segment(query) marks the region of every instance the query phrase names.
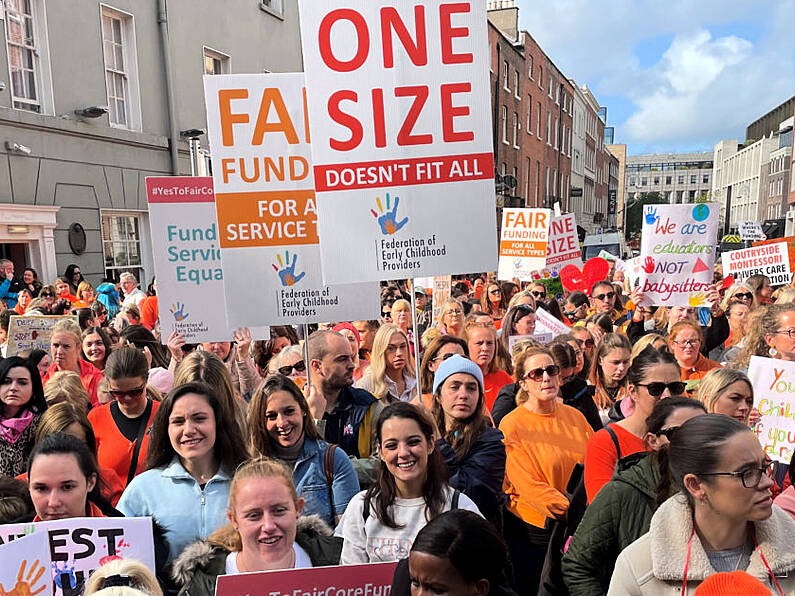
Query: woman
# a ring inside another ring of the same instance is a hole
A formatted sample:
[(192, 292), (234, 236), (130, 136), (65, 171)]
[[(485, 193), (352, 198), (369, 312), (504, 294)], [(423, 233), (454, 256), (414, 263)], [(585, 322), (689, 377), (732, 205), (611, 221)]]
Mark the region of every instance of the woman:
[(298, 345), (291, 345), (281, 350), (273, 361), (274, 365), (274, 371), (291, 379), (301, 391), (305, 391), (307, 379), (307, 372), (303, 348)]
[(727, 290), (721, 303), (721, 307), (724, 311), (728, 311), (728, 309), (731, 304), (738, 303), (743, 304), (749, 308), (754, 308), (754, 294), (752, 289), (745, 283), (735, 283)]
[(423, 406), (430, 412), (433, 408), (434, 403), (432, 390), (434, 383), (434, 375), (439, 366), (447, 359), (457, 354), (469, 358), (467, 343), (464, 340), (452, 335), (441, 335), (430, 343), (425, 351), (420, 368), (420, 375), (422, 391), (419, 399), (415, 399), (412, 403)]
[(746, 336), (745, 346), (734, 364), (735, 369), (747, 369), (753, 355), (791, 361), (795, 361), (795, 304), (775, 304), (762, 306), (749, 321)]
[(409, 335), (409, 330), (412, 326), (411, 307), (411, 303), (403, 298), (394, 302), (392, 306), (391, 313), (392, 323), (398, 326), (403, 332), (405, 334)]
[(590, 362), (586, 360), (586, 355), (580, 344), (580, 341), (571, 333), (560, 336), (555, 339), (561, 339), (570, 345), (574, 351), (576, 360), (573, 374), (583, 380), (587, 375)]
[(772, 303), (771, 298), (773, 291), (769, 278), (766, 275), (759, 274), (753, 275), (746, 280), (745, 284), (750, 288), (754, 295), (754, 304), (756, 307)]
[(60, 403), (69, 403), (86, 413), (91, 409), (91, 402), (88, 394), (81, 382), (79, 375), (71, 371), (60, 371), (51, 376), (44, 388), (44, 395), (48, 408)]
[(438, 323), (438, 327), (442, 334), (463, 338), (464, 330), (464, 308), (461, 302), (455, 298), (449, 298), (442, 306)]
[(32, 298), (37, 298), (43, 286), (43, 284), (39, 281), (37, 273), (35, 269), (29, 267), (24, 269), (22, 278), (23, 282), (30, 293)]
[(99, 300), (95, 300), (90, 306), (94, 321), (94, 325), (104, 328), (108, 328), (108, 312), (106, 307)]
[[(722, 368), (716, 368), (706, 374), (699, 385), (696, 396), (705, 406), (708, 413), (713, 413), (726, 415), (752, 427), (758, 422), (759, 416), (753, 407), (754, 397), (753, 387), (750, 380), (746, 374), (738, 370)], [(754, 419), (751, 423), (752, 413), (754, 414)]]
[(112, 351), (110, 340), (105, 330), (100, 327), (92, 326), (84, 330), (82, 334), (82, 358), (91, 363), (98, 371), (104, 371), (106, 361)]
[(43, 384), (46, 385), (50, 377), (60, 371), (73, 371), (80, 375), (81, 381), (89, 395), (92, 407), (99, 405), (97, 394), (97, 387), (102, 377), (102, 373), (91, 364), (80, 358), (82, 340), (82, 336), (79, 326), (71, 320), (65, 319), (57, 322), (53, 327), (50, 343), (50, 353), (54, 362), (47, 371), (43, 378)]
[(530, 305), (517, 305), (508, 310), (502, 325), (499, 341), (506, 353), (510, 353), (510, 345), (511, 337), (520, 336), (533, 336), (535, 332), (536, 322), (535, 310)]
[(72, 293), (76, 294), (80, 284), (85, 280), (78, 265), (74, 264), (69, 264), (66, 269), (63, 278), (69, 285)]
[[(109, 586), (117, 587), (117, 582), (121, 577), (126, 579), (125, 585), (139, 593), (149, 596), (163, 596), (162, 590), (155, 576), (150, 569), (140, 562), (133, 559), (125, 559), (117, 558), (103, 564), (92, 572), (85, 586), (84, 596), (91, 596), (102, 590), (107, 590)], [(103, 596), (112, 596), (107, 592), (103, 591)]]
[(497, 333), (494, 325), (481, 323), (472, 323), (465, 328), (465, 339), (471, 359), (479, 366), (483, 375), (486, 407), (490, 412), (501, 388), (514, 382), (513, 378), (504, 370), (500, 368), (497, 356)]
[[(571, 330), (571, 335), (573, 335), (580, 345), (583, 351), (584, 357), (588, 360), (589, 364), (592, 360), (595, 350), (595, 345), (596, 343), (591, 333), (583, 326), (573, 326)], [(590, 365), (584, 369), (587, 375), (590, 370)]]
[(625, 414), (620, 410), (620, 406), (616, 407), (627, 395), (626, 380), (626, 374), (629, 369), (631, 348), (626, 336), (614, 334), (608, 334), (599, 342), (591, 364), (589, 375), (589, 383), (595, 387), (594, 401), (599, 409), (603, 424), (607, 424), (611, 420), (620, 420)]
[(28, 307), (31, 303), (33, 299), (31, 294), (29, 290), (25, 288), (19, 290), (17, 294), (17, 303), (14, 308), (14, 312), (18, 315), (24, 315)]
[(649, 346), (650, 346), (659, 351), (669, 351), (667, 342), (664, 336), (654, 333), (648, 333), (642, 337), (632, 346), (631, 357), (631, 361)]
[(613, 322), (609, 314), (603, 313), (598, 313), (590, 316), (586, 321), (586, 329), (591, 333), (597, 345), (605, 335), (613, 333), (614, 329)]
[(680, 367), (681, 373), (681, 380), (688, 382), (687, 391), (692, 393), (697, 389), (699, 381), (712, 369), (719, 368), (720, 364), (705, 357), (700, 350), (704, 340), (700, 325), (690, 320), (685, 320), (674, 324), (667, 338), (669, 347)]
[(318, 514), (331, 527), (336, 526), (351, 499), (360, 489), (356, 473), (345, 452), (324, 441), (315, 424), (305, 398), (293, 381), (279, 373), (269, 377), (261, 387), (255, 392), (248, 409), (248, 441), (253, 455), (280, 459), (292, 472), (293, 481), (299, 496), (305, 501), (304, 514)]
[(516, 375), (520, 388), (517, 398), (518, 407), (503, 418), (500, 424), (506, 451), (506, 470), (503, 488), (508, 500), (505, 517), (504, 532), (516, 573), (516, 585), (519, 592), (526, 595), (536, 593), (551, 534), (549, 527), (553, 520), (565, 518), (569, 503), (565, 490), (576, 465), (583, 463), (587, 442), (594, 432), (585, 417), (574, 408), (559, 403), (560, 371), (547, 347), (536, 347), (525, 350), (517, 360)]
[(507, 581), (508, 555), (504, 541), (493, 526), (472, 512), (461, 510), (453, 510), (442, 514), (430, 522), (417, 535), (408, 558), (401, 561), (396, 568), (390, 593), (393, 596), (409, 596), (413, 594), (453, 594), (457, 596), (516, 596)]
[(36, 513), (32, 520), (19, 520), (38, 522), (83, 517), (121, 517), (121, 514), (110, 506), (101, 495), (99, 485), (100, 474), (95, 461), (87, 445), (76, 437), (61, 433), (56, 433), (47, 436), (37, 443), (30, 456), (27, 467), (30, 494)]
[(584, 477), (588, 503), (592, 502), (596, 495), (612, 478), (616, 463), (620, 459), (645, 449), (644, 441), (648, 431), (646, 421), (658, 401), (676, 395), (682, 395), (686, 384), (680, 380), (680, 372), (676, 360), (667, 352), (662, 353), (649, 346), (633, 359), (627, 374), (627, 390), (630, 403), (630, 412), (625, 418), (597, 432), (589, 442), (586, 453)]
[(170, 362), (170, 357), (168, 351), (154, 336), (151, 331), (142, 326), (137, 324), (126, 327), (121, 333), (122, 342), (126, 342), (133, 345), (140, 350), (148, 351), (151, 357), (151, 368), (158, 367), (168, 369)]
[(395, 324), (384, 324), (379, 329), (374, 339), (373, 349), (371, 355), (371, 363), (364, 377), (355, 386), (366, 390), (386, 404), (396, 401), (409, 401), (417, 395), (417, 386), (414, 361), (410, 351), (408, 338), (403, 330)]
[(228, 518), (231, 523), (214, 532), (208, 539), (189, 546), (174, 563), (173, 572), (181, 596), (214, 596), (218, 576), (247, 572), (292, 569), (337, 565), (340, 557), (341, 539), (330, 535), (332, 531), (317, 518), (301, 516), (304, 501), (296, 492), (290, 471), (280, 461), (264, 458), (257, 458), (246, 463), (235, 472), (229, 491)]
[(795, 548), (795, 522), (781, 509), (772, 507), (771, 488), (773, 482), (766, 472), (769, 466), (764, 453), (751, 429), (738, 421), (722, 415), (706, 414), (686, 421), (670, 435), (668, 467), (673, 483), (680, 493), (665, 501), (653, 515), (648, 533), (629, 546), (618, 557), (607, 595), (678, 593), (693, 594), (703, 580), (717, 571), (743, 570), (763, 582), (775, 595), (795, 592), (795, 560), (791, 554)]
[(72, 304), (72, 308), (89, 308), (91, 303), (93, 303), (95, 299), (95, 292), (93, 287), (88, 281), (81, 281), (76, 292), (77, 301)]
[(516, 283), (508, 281), (504, 281), (501, 285), (501, 290), (504, 297), (505, 302), (507, 305), (519, 291), (519, 287)]
[(253, 343), (252, 356), (254, 362), (259, 369), (260, 375), (267, 376), (269, 368), (270, 360), (276, 356), (285, 348), (291, 345), (298, 345), (298, 335), (292, 326), (274, 326), (270, 328), (270, 339), (265, 341), (257, 341)]
[(349, 322), (342, 322), (334, 326), (332, 330), (337, 332), (344, 336), (349, 341), (353, 353), (354, 369), (354, 381), (357, 381), (363, 377), (365, 371), (369, 365), (369, 361), (365, 362), (360, 360), (359, 354), (359, 350), (361, 342), (360, 336), (358, 330)]
[(178, 386), (162, 403), (151, 427), (151, 440), (146, 463), (147, 470), (131, 480), (118, 503), (118, 509), (128, 517), (150, 517), (164, 529), (169, 548), (169, 560), (173, 560), (190, 544), (198, 538), (205, 538), (224, 524), (231, 480), (234, 471), (247, 455), (245, 443), (238, 433), (234, 420), (225, 417), (219, 401), (211, 387), (203, 383), (195, 382)]
[(497, 526), (501, 526), (503, 499), (502, 486), (505, 470), (505, 450), (502, 433), (491, 426), (489, 419), (484, 413), (483, 375), (480, 369), (476, 364), (460, 355), (455, 355), (440, 364), (434, 376), (432, 413), (440, 434), (435, 446), (444, 459), (450, 474), (449, 486), (461, 491), (473, 500), (482, 514)]
[(586, 294), (580, 291), (576, 291), (568, 294), (565, 301), (563, 313), (567, 321), (572, 325), (587, 318), (587, 314), (590, 303)]
[(560, 368), (560, 376), (561, 382), (560, 393), (563, 403), (580, 411), (594, 430), (599, 431), (603, 426), (599, 411), (594, 402), (593, 397), (595, 389), (584, 380), (576, 375), (577, 356), (574, 348), (563, 336), (559, 336), (547, 345), (551, 353), (554, 361)]
[(63, 277), (58, 277), (54, 280), (54, 284), (56, 291), (56, 296), (59, 301), (65, 301), (70, 306), (76, 302), (77, 302), (77, 298), (74, 294), (76, 287), (72, 287), (67, 278)]
[(489, 281), (481, 297), (481, 307), (483, 312), (491, 316), (493, 323), (498, 330), (506, 311), (506, 307), (508, 301), (504, 299), (500, 285), (495, 281)]
[(20, 352), (19, 356), (24, 357), (34, 366), (36, 367), (42, 378), (46, 373), (47, 369), (52, 365), (52, 361), (49, 355), (46, 351), (39, 349), (33, 349), (29, 351)]
[[(645, 449), (619, 461), (613, 479), (606, 484), (586, 510), (563, 557), (562, 566), (563, 577), (571, 596), (593, 596), (606, 594), (617, 556), (621, 551), (648, 531), (650, 522), (659, 500), (657, 491), (661, 468), (667, 469), (667, 434), (689, 419), (706, 413), (701, 403), (686, 397), (674, 396), (657, 402), (646, 422), (648, 431), (644, 439)], [(662, 501), (669, 497), (667, 486)]]
[(0, 439), (0, 475), (16, 476), (22, 473), (34, 444), (35, 433), (41, 417), (47, 408), (40, 377), (37, 368), (21, 357), (14, 356), (0, 360)]
[(143, 353), (131, 347), (123, 347), (113, 352), (106, 361), (105, 376), (108, 381), (108, 391), (113, 398), (113, 401), (92, 409), (88, 416), (96, 435), (97, 443), (98, 461), (101, 466), (111, 468), (115, 471), (125, 487), (138, 474), (144, 471), (150, 436), (149, 430), (161, 403), (148, 398), (146, 389), (149, 369), (147, 360)]
[(344, 538), (341, 560), (341, 564), (352, 564), (395, 561), (406, 557), (416, 534), (426, 524), (444, 511), (460, 508), (480, 513), (472, 499), (447, 485), (447, 473), (442, 456), (434, 446), (434, 423), (421, 408), (404, 402), (397, 402), (386, 407), (379, 416), (376, 425), (376, 435), (380, 456), (380, 472), (378, 482), (368, 489), (357, 494), (350, 502), (336, 533)]
[(750, 309), (747, 305), (740, 302), (732, 302), (727, 308), (726, 313), (730, 328), (730, 333), (723, 347), (727, 349), (736, 346), (740, 343), (744, 335), (744, 325), (746, 318), (750, 311)]
[[(520, 388), (518, 381), (504, 386), (499, 391), (491, 410), (490, 415), (494, 425), (498, 427), (502, 420), (506, 415), (517, 407), (516, 397)], [(511, 350), (512, 370), (516, 370), (516, 365), (522, 354), (527, 349), (541, 346), (541, 344), (532, 338), (527, 338), (518, 341), (514, 344)]]
[(55, 303), (57, 298), (57, 291), (54, 285), (46, 285), (42, 287), (39, 293), (38, 298), (44, 300), (48, 309), (52, 307)]

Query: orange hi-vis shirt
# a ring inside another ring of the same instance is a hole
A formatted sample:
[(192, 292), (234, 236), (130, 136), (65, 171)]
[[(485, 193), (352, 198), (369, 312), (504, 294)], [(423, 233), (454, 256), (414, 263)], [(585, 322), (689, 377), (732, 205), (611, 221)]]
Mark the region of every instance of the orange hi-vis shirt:
[[(584, 481), (589, 505), (600, 489), (612, 479), (618, 456), (615, 445), (608, 431), (603, 428), (594, 434), (588, 443), (585, 458)], [(617, 424), (613, 424), (609, 427), (614, 431), (618, 440), (622, 458), (632, 454), (645, 450), (644, 441)]]
[(570, 504), (566, 494), (566, 488), (575, 465), (584, 462), (587, 442), (593, 434), (593, 429), (582, 414), (573, 407), (557, 404), (553, 414), (542, 414), (531, 412), (524, 406), (519, 406), (503, 418), (499, 428), (503, 432), (506, 452), (506, 468), (503, 489), (508, 499), (507, 506), (509, 511), (530, 525), (543, 528), (547, 518), (560, 518), (567, 510)]

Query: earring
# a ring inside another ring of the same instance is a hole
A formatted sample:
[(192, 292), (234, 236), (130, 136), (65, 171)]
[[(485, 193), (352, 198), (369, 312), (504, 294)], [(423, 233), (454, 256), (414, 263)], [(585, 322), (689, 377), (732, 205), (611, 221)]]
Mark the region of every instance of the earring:
[(778, 353), (776, 349), (774, 347), (770, 347), (769, 350), (769, 354), (771, 357), (775, 357)]

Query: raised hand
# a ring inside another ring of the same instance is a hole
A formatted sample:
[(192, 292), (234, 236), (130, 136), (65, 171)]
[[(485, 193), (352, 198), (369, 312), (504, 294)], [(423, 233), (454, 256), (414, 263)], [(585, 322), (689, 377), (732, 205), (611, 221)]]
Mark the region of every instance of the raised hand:
[(233, 337), (238, 347), (238, 354), (248, 358), (250, 352), (249, 352), (252, 341), (252, 335), (250, 329), (246, 328), (239, 328), (233, 332)]
[(652, 225), (656, 222), (659, 218), (656, 207), (646, 207), (645, 219), (647, 224)]
[(189, 313), (184, 312), (185, 307), (184, 303), (178, 302), (176, 304), (171, 306), (170, 311), (174, 317), (175, 321), (180, 322), (188, 317)]
[(297, 283), (305, 276), (305, 272), (296, 275), (295, 271), (297, 260), (297, 254), (293, 254), (292, 262), (290, 262), (289, 252), (285, 252), (285, 261), (282, 263), (281, 255), (277, 255), (277, 261), (282, 268), (280, 269), (274, 264), (272, 264), (273, 268), (277, 271), (283, 286), (288, 287)]
[(42, 581), (42, 585), (36, 589), (37, 582), (41, 579), (45, 569), (38, 559), (32, 563), (26, 576), (25, 571), (27, 564), (27, 559), (21, 562), (17, 577), (17, 584), (8, 592), (0, 583), (0, 596), (34, 596), (45, 590), (50, 577), (45, 577)]
[(399, 204), (399, 197), (395, 197), (394, 205), (390, 207), (391, 199), (389, 192), (386, 195), (386, 212), (384, 213), (380, 198), (376, 199), (380, 210), (383, 214), (379, 216), (377, 212), (371, 210), (374, 217), (376, 217), (381, 229), (383, 235), (393, 235), (405, 226), (408, 221), (408, 217), (404, 217), (401, 221), (397, 222), (397, 212)]
[(643, 271), (649, 274), (653, 273), (655, 264), (653, 257), (647, 256), (644, 261), (642, 267)]

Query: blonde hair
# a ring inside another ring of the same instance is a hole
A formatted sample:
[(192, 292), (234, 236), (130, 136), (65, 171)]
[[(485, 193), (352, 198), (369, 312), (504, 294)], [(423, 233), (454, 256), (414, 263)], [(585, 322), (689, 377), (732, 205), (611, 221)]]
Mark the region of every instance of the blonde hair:
[(90, 290), (90, 291), (94, 291), (93, 285), (86, 281), (83, 281), (78, 284), (76, 295), (79, 300), (83, 300), (83, 295), (82, 297), (83, 292)]
[(770, 348), (764, 336), (774, 334), (781, 325), (780, 317), (786, 313), (795, 311), (795, 304), (780, 304), (764, 305), (750, 312), (746, 317), (744, 340), (746, 344), (738, 357), (732, 364), (732, 368), (744, 368), (749, 365), (751, 356), (755, 355), (766, 357), (770, 356)]
[(79, 374), (73, 371), (59, 371), (52, 375), (48, 380), (44, 387), (44, 395), (48, 406), (63, 402), (67, 402), (86, 412), (91, 404), (91, 400), (87, 391), (83, 385)]
[(377, 331), (373, 341), (373, 347), (371, 352), (370, 365), (366, 373), (371, 379), (373, 388), (372, 393), (379, 399), (387, 398), (388, 388), (384, 378), (386, 374), (386, 352), (389, 342), (394, 334), (399, 334), (406, 340), (407, 358), (404, 373), (412, 378), (416, 376), (414, 359), (411, 353), (408, 337), (401, 328), (394, 324), (384, 324)]
[(113, 586), (102, 589), (92, 593), (97, 596), (145, 596), (149, 593), (142, 590), (125, 586)]
[[(532, 357), (538, 355), (546, 355), (555, 363), (552, 353), (547, 347), (539, 345), (530, 347), (525, 350), (516, 356), (516, 376), (517, 382), (525, 377), (527, 373), (527, 361)], [(530, 397), (520, 384), (515, 398), (517, 407), (523, 405)]]
[[(488, 368), (489, 373), (494, 372), (500, 368), (500, 363), (497, 358), (500, 357), (500, 341), (499, 343), (496, 329), (492, 323), (481, 323), (473, 320), (471, 323), (466, 324), (463, 339), (469, 344), (471, 334), (476, 329), (488, 329), (492, 335), (495, 343), (494, 354)], [(502, 354), (502, 357), (507, 358), (508, 354)], [(487, 316), (491, 316), (486, 313), (479, 313)]]
[(451, 297), (444, 302), (440, 311), (439, 317), (435, 324), (440, 331), (444, 328), (445, 333), (450, 333), (444, 323), (445, 318), (452, 307), (456, 306), (461, 310), (462, 314), (460, 327), (461, 329), (461, 334), (459, 337), (463, 334), (464, 322), (463, 314), (464, 310), (462, 302), (460, 300)]
[(77, 349), (82, 345), (82, 332), (78, 324), (73, 319), (61, 319), (52, 327), (52, 333), (53, 337), (57, 333), (69, 334), (73, 336)]
[(630, 363), (634, 360), (636, 356), (642, 352), (647, 347), (651, 345), (656, 341), (660, 340), (667, 346), (666, 338), (662, 335), (657, 333), (648, 333), (641, 337), (633, 346), (631, 350)]
[[(282, 481), (290, 492), (296, 506), (300, 500), (294, 484), (292, 472), (284, 463), (277, 459), (266, 457), (258, 457), (241, 464), (236, 471), (230, 485), (228, 509), (230, 517), (235, 516), (235, 501), (238, 490), (243, 481), (255, 478), (276, 478)], [(213, 532), (207, 539), (210, 544), (234, 552), (240, 552), (242, 548), (242, 539), (237, 529), (230, 523)]]
[[(718, 399), (728, 386), (736, 382), (741, 381), (747, 384), (753, 398), (753, 386), (748, 376), (744, 373), (738, 370), (725, 368), (716, 368), (708, 372), (700, 381), (696, 393), (696, 398), (704, 404), (708, 413), (715, 413), (715, 407)], [(745, 420), (747, 425), (750, 414), (750, 410)]]
[(534, 311), (536, 308), (536, 301), (530, 290), (528, 289), (516, 293), (510, 300), (508, 304), (508, 310), (517, 305), (521, 299), (526, 298), (530, 298)]
[(143, 592), (152, 596), (162, 596), (162, 591), (158, 582), (153, 573), (142, 563), (133, 559), (114, 559), (96, 569), (91, 575), (85, 587), (84, 596), (100, 593), (106, 594), (110, 591), (123, 588), (119, 586), (103, 588), (106, 579), (115, 575), (125, 575), (129, 577), (131, 584), (127, 589)]
[[(748, 285), (744, 283), (735, 283), (727, 290), (722, 301), (720, 305), (721, 310), (727, 311), (728, 306), (735, 294), (741, 291), (749, 292), (753, 295), (754, 293)], [(753, 298), (749, 306), (751, 307), (755, 306), (754, 305)]]
[(775, 304), (790, 304), (795, 303), (795, 287), (785, 287), (781, 288), (774, 293), (775, 297)]
[(432, 342), (442, 335), (441, 331), (436, 327), (428, 327), (423, 333), (421, 337), (421, 345), (423, 349), (427, 349)]
[(393, 303), (391, 312), (393, 316), (396, 310), (411, 312), (411, 304), (408, 300), (402, 299), (398, 299)]

